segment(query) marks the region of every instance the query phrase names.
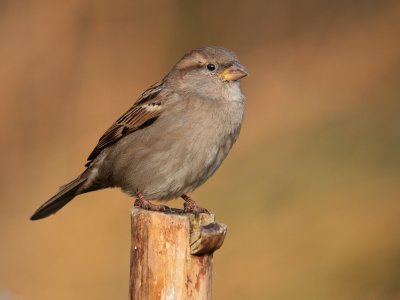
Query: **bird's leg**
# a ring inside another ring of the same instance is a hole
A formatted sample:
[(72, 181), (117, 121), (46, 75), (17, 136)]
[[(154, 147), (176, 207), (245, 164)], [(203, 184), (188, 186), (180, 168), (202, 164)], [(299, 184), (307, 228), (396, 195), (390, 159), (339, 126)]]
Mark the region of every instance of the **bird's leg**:
[(192, 213), (196, 214), (203, 213), (208, 213), (210, 212), (206, 209), (200, 207), (196, 204), (194, 200), (185, 194), (184, 194), (180, 197), (185, 201), (184, 204), (184, 211), (188, 213)]
[(137, 191), (136, 194), (138, 198), (135, 201), (134, 206), (137, 207), (148, 210), (153, 211), (163, 211), (163, 212), (172, 210), (167, 206), (163, 205), (159, 205), (153, 204), (145, 198), (143, 194), (139, 191)]

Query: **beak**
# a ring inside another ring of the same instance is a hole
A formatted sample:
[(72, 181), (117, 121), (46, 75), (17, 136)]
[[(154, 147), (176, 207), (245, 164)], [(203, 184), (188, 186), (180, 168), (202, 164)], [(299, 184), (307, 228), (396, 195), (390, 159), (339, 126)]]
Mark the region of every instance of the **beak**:
[(245, 67), (239, 63), (237, 62), (236, 61), (233, 65), (223, 70), (219, 75), (223, 81), (236, 81), (248, 75), (250, 75), (249, 74)]

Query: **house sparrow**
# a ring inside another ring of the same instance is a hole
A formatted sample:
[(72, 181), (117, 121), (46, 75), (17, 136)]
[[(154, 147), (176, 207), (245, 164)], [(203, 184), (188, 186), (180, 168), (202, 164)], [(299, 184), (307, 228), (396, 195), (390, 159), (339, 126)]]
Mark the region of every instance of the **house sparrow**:
[(245, 98), (241, 90), (239, 80), (249, 74), (239, 62), (235, 54), (221, 47), (210, 46), (193, 50), (185, 55), (162, 80), (145, 91), (127, 112), (120, 117), (104, 134), (88, 158), (85, 171), (73, 181), (61, 187), (59, 192), (42, 205), (32, 216), (31, 221), (44, 218), (58, 211), (77, 195), (109, 187), (119, 187), (128, 194), (137, 197), (135, 205), (145, 209), (160, 211), (167, 210), (166, 206), (153, 204), (146, 199), (169, 200), (179, 197), (184, 199), (184, 211), (196, 213), (208, 211), (201, 208), (187, 195), (205, 182), (218, 168), (227, 155), (239, 135), (245, 107)]

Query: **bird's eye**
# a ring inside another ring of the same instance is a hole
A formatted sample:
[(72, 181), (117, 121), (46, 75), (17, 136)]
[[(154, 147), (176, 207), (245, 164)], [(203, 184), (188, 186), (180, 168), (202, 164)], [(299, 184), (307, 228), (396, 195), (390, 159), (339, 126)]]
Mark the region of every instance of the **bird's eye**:
[(206, 66), (209, 71), (214, 71), (216, 68), (217, 67), (213, 64), (207, 64), (207, 66)]

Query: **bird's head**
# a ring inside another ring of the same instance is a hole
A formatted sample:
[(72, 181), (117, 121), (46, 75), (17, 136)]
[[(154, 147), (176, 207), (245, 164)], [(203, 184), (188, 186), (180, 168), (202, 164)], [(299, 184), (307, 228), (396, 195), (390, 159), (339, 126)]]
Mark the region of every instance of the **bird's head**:
[(212, 99), (214, 95), (220, 95), (219, 91), (226, 92), (232, 90), (236, 90), (240, 92), (240, 79), (248, 75), (248, 72), (244, 66), (240, 64), (236, 55), (225, 48), (213, 46), (195, 49), (183, 56), (181, 60), (175, 65), (167, 77), (170, 80), (175, 81), (175, 85), (178, 90), (190, 94), (194, 93), (202, 97)]

